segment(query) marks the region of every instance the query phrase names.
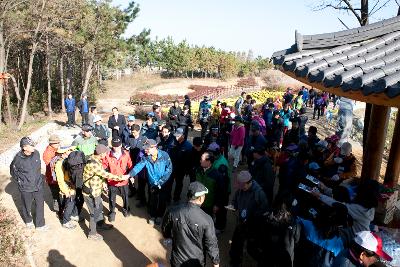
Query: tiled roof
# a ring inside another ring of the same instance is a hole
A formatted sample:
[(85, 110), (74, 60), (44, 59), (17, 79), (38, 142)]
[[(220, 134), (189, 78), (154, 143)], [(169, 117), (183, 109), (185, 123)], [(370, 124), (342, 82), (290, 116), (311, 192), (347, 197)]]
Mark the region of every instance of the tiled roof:
[(300, 79), (305, 79), (309, 82), (321, 84), (326, 88), (339, 88), (344, 92), (361, 91), (364, 96), (383, 93), (390, 98), (400, 97), (400, 16), (354, 29), (331, 33), (312, 35), (301, 35), (296, 32), (296, 43), (291, 48), (273, 53), (272, 59), (275, 65), (281, 65), (284, 72), (293, 74)]

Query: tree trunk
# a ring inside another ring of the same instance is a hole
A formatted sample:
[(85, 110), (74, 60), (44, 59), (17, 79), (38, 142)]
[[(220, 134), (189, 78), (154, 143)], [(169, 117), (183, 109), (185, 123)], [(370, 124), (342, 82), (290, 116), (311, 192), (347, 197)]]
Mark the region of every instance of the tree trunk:
[(65, 102), (64, 104), (65, 94), (64, 77), (64, 72), (63, 61), (63, 57), (64, 59), (62, 52), (60, 55), (60, 59), (59, 72), (60, 76), (61, 92), (61, 102), (62, 112), (65, 112)]
[(36, 51), (38, 43), (33, 43), (31, 52), (30, 53), (28, 68), (28, 73), (27, 82), (25, 90), (24, 99), (22, 109), (18, 126), (18, 130), (21, 130), (23, 125), (24, 124), (27, 111), (27, 107), (29, 95), (32, 83), (33, 65), (34, 58)]
[(51, 119), (52, 115), (52, 99), (51, 101), (52, 93), (51, 84), (50, 65), (50, 54), (49, 41), (47, 36), (46, 38), (46, 69), (47, 83), (48, 101), (48, 114), (50, 117)]
[(400, 16), (400, 6), (399, 6), (397, 14), (397, 16)]
[(92, 74), (93, 68), (93, 64), (94, 64), (93, 60), (90, 60), (86, 70), (84, 82), (82, 94), (86, 94), (89, 86), (90, 80)]
[[(6, 61), (5, 56), (6, 56), (5, 49), (5, 44), (3, 26), (3, 22), (1, 22), (0, 25), (0, 73), (2, 73), (5, 71), (6, 67), (5, 65)], [(0, 124), (2, 124), (2, 119), (1, 121), (2, 115), (2, 101), (3, 97), (4, 83), (0, 82)]]
[(19, 86), (17, 81), (14, 76), (10, 74), (10, 77), (13, 83), (14, 89), (17, 99), (17, 111), (19, 110), (21, 101), (21, 97), (19, 91)]
[(10, 126), (12, 123), (12, 118), (11, 105), (9, 93), (9, 91), (6, 81), (4, 84), (4, 93), (6, 101), (7, 111), (7, 115), (8, 123), (6, 123)]
[(68, 94), (71, 93), (72, 95), (72, 75), (73, 75), (71, 60), (68, 56), (67, 58), (67, 78), (66, 82), (67, 86), (66, 90)]

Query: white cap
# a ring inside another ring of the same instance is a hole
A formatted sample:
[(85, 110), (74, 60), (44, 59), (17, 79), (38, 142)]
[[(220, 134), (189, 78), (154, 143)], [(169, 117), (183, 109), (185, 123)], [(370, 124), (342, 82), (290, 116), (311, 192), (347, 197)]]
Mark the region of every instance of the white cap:
[(95, 115), (93, 119), (93, 122), (96, 123), (97, 121), (101, 121), (102, 120), (101, 116), (97, 115)]
[(391, 261), (392, 259), (387, 253), (383, 251), (382, 244), (382, 239), (375, 233), (373, 233), (369, 231), (362, 231), (357, 233), (354, 239), (355, 242), (362, 247), (366, 249), (375, 253), (381, 258), (388, 261)]

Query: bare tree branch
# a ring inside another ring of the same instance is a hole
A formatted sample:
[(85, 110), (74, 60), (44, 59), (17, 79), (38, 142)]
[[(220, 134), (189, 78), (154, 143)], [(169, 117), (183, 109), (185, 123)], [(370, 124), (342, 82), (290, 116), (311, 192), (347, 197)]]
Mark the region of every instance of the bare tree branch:
[(346, 29), (350, 29), (349, 28), (339, 17), (338, 19), (341, 23)]
[(362, 21), (362, 18), (360, 16), (353, 7), (351, 3), (350, 4), (349, 0), (343, 0), (343, 2), (347, 5), (349, 9), (355, 16), (361, 25)]
[(377, 1), (376, 3), (369, 13), (370, 16), (374, 14), (387, 5), (391, 0), (387, 0), (387, 1), (377, 8), (376, 7), (380, 1)]

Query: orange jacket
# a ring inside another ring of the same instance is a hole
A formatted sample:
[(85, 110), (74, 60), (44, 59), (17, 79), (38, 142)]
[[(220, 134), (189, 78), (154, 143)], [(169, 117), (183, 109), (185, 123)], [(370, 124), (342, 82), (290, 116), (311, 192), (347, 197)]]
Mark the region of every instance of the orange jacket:
[(48, 145), (43, 153), (43, 160), (46, 166), (46, 173), (45, 171), (46, 182), (50, 185), (57, 184), (57, 181), (53, 181), (52, 174), (50, 166), (50, 162), (56, 154), (57, 149), (55, 149), (49, 145)]
[[(128, 174), (131, 169), (132, 169), (133, 165), (132, 161), (128, 152), (124, 150), (122, 150), (122, 154), (120, 158), (118, 159), (115, 158), (112, 151), (109, 152), (103, 160), (102, 162), (103, 166), (104, 169), (108, 169), (111, 174), (118, 175), (123, 175)], [(128, 180), (120, 181), (110, 180), (109, 178), (108, 183), (108, 184), (112, 186), (123, 186), (128, 184)]]

